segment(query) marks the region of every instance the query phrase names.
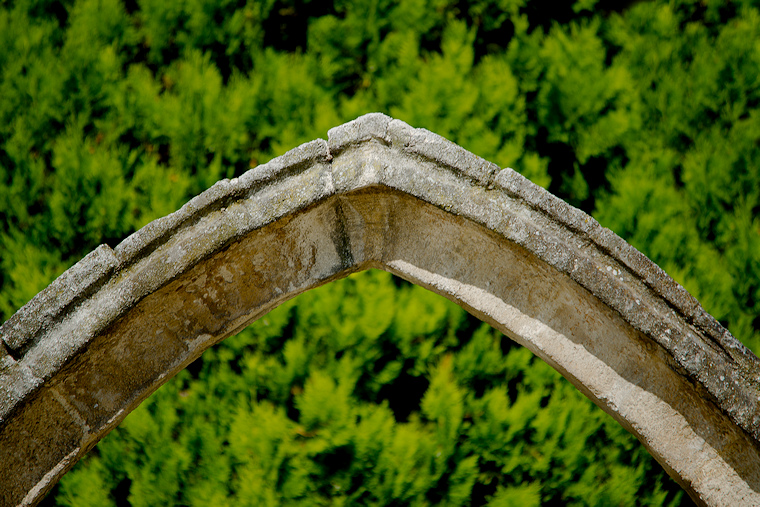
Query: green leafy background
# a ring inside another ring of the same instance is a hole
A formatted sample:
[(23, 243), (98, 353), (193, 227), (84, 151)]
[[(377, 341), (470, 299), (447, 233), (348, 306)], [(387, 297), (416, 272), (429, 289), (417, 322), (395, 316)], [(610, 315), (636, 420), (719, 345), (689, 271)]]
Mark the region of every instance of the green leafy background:
[[(760, 349), (760, 9), (752, 0), (580, 1), (564, 3), (520, 0), (233, 0), (5, 0), (0, 6), (0, 310), (3, 320), (99, 243), (115, 244), (145, 224), (176, 209), (219, 179), (237, 175), (366, 112), (379, 111), (435, 132), (504, 167), (509, 166), (596, 217), (664, 268), (752, 350)], [(61, 481), (45, 502), (52, 505), (434, 505), (541, 505), (676, 505), (690, 501), (635, 440), (546, 365), (450, 303), (382, 272), (367, 272), (300, 296), (209, 352), (152, 396)]]

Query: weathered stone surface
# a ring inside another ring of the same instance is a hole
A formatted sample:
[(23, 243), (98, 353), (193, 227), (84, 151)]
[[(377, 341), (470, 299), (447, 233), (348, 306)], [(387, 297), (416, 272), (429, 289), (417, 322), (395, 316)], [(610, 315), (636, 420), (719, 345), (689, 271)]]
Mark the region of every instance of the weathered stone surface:
[(80, 456), (81, 445), (86, 436), (86, 431), (77, 415), (61, 403), (57, 391), (51, 388), (40, 390), (26, 399), (24, 404), (13, 417), (4, 423), (0, 438), (0, 504), (5, 505), (13, 505), (33, 502), (41, 498), (40, 495), (55, 483), (61, 474), (71, 466), (76, 457)]
[(2, 425), (7, 417), (18, 404), (23, 402), (40, 384), (43, 380), (34, 376), (28, 367), (19, 363), (6, 353), (0, 360), (0, 385), (4, 386), (0, 392), (0, 425)]
[(96, 289), (112, 273), (118, 262), (108, 245), (101, 245), (64, 273), (5, 322), (2, 327), (2, 341), (12, 350), (19, 353), (31, 344), (42, 330), (51, 325), (67, 311), (70, 306)]
[(650, 260), (586, 214), (571, 207), (508, 168), (502, 169), (434, 134), (373, 113), (329, 131), (327, 139), (310, 142), (235, 179), (221, 181), (177, 211), (148, 225), (111, 250), (103, 245), (74, 266), (0, 327), (0, 505), (33, 504), (93, 445), (156, 388), (215, 343), (234, 333), (292, 296), (352, 272), (373, 267), (388, 270), (451, 299), (536, 353), (636, 436), (698, 503), (709, 505), (760, 505), (760, 362), (700, 307), (699, 303)]

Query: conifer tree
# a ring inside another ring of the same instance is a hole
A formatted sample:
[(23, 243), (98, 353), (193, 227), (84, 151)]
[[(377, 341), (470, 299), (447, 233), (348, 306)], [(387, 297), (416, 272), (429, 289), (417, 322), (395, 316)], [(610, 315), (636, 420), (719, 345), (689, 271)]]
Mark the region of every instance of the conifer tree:
[[(101, 243), (113, 245), (148, 222), (172, 211), (222, 177), (233, 177), (362, 114), (376, 110), (433, 131), (502, 166), (510, 166), (593, 215), (663, 267), (754, 352), (760, 351), (760, 82), (760, 12), (751, 0), (613, 2), (580, 0), (559, 6), (536, 0), (402, 0), (319, 2), (312, 0), (11, 0), (0, 5), (0, 312), (4, 320), (75, 261)], [(675, 504), (688, 501), (637, 442), (540, 361), (448, 303), (381, 273), (370, 273), (333, 284), (287, 304), (206, 354), (137, 409), (63, 480), (46, 502), (73, 505), (110, 505), (124, 497), (132, 504), (452, 504), (534, 505), (553, 502), (584, 505)]]

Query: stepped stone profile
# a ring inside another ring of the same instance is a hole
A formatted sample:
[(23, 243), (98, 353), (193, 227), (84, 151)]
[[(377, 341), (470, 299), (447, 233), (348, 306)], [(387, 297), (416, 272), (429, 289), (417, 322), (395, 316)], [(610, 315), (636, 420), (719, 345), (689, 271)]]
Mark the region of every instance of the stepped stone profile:
[(380, 114), (370, 114), (330, 130), (327, 140), (309, 142), (235, 179), (220, 181), (177, 211), (142, 228), (113, 249), (103, 244), (58, 278), (0, 327), (0, 505), (35, 505), (67, 470), (153, 391), (209, 348), (299, 293), (360, 270), (382, 268), (448, 298), (537, 354), (637, 437), (699, 505), (760, 505), (760, 361), (712, 318), (693, 297), (642, 254), (591, 218), (509, 169), (501, 169), (437, 135)]

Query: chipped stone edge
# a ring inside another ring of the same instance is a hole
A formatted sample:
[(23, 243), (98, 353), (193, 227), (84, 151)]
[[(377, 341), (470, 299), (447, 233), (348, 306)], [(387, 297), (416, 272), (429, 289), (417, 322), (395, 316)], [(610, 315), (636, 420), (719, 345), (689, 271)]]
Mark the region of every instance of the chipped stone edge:
[(107, 280), (117, 267), (118, 261), (111, 248), (106, 245), (100, 245), (61, 275), (7, 320), (0, 328), (0, 334), (5, 345), (14, 354), (22, 354), (34, 337), (54, 323), (60, 315), (95, 291)]
[(190, 200), (177, 211), (153, 221), (126, 238), (113, 249), (106, 245), (99, 246), (63, 273), (0, 326), (0, 337), (13, 356), (20, 356), (33, 344), (37, 336), (60, 319), (61, 315), (97, 290), (114, 274), (153, 252), (177, 231), (192, 224), (231, 201), (249, 196), (273, 181), (278, 181), (294, 174), (316, 162), (329, 162), (330, 157), (326, 141), (319, 139), (294, 148), (282, 156), (248, 171), (239, 178), (220, 180), (207, 190)]

